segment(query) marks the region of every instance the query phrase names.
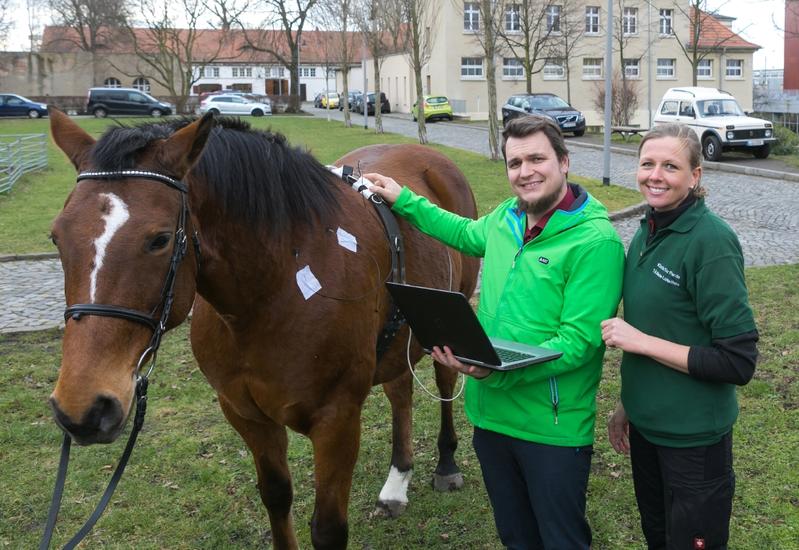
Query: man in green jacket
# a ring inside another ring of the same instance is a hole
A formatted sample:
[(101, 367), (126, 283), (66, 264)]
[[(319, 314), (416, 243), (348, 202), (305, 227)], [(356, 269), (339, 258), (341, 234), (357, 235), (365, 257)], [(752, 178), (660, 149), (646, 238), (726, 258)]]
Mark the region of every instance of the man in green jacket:
[(507, 372), (499, 372), (460, 363), (448, 347), (433, 349), (434, 360), (470, 376), (466, 384), (465, 405), (468, 419), (475, 425), (473, 442), (481, 467), (502, 544), (513, 549), (542, 548), (589, 549), (592, 534), (585, 516), (585, 498), (593, 444), (596, 390), (600, 379), (604, 350), (599, 323), (615, 312), (620, 299), (624, 258), (623, 245), (609, 221), (605, 207), (578, 185), (568, 184), (569, 156), (559, 127), (548, 118), (529, 116), (511, 120), (503, 131), (503, 153), (513, 196), (477, 221), (452, 214), (379, 173), (364, 174), (374, 184), (369, 188), (392, 204), (392, 209), (427, 234), (467, 254), (484, 258), (478, 316), (488, 335), (562, 351), (560, 359)]

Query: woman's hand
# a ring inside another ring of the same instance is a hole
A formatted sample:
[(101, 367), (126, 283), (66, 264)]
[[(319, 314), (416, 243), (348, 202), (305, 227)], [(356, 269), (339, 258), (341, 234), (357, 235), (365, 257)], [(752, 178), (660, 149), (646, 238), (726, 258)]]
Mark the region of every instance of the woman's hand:
[(629, 455), (630, 450), (629, 439), (629, 422), (623, 406), (620, 402), (613, 414), (609, 417), (607, 425), (608, 437), (611, 445), (616, 452), (620, 454)]
[(370, 191), (377, 194), (383, 198), (387, 203), (392, 204), (396, 201), (403, 188), (393, 179), (378, 173), (367, 173), (362, 176), (373, 183), (367, 187)]
[(462, 363), (452, 354), (451, 350), (448, 346), (444, 346), (443, 350), (435, 345), (432, 351), (432, 356), (435, 361), (443, 365), (453, 369), (459, 372), (473, 377), (477, 379), (481, 379), (486, 377), (492, 372), (490, 369), (474, 365), (467, 365)]
[(615, 347), (627, 352), (637, 353), (641, 353), (641, 347), (647, 337), (648, 336), (633, 327), (621, 318), (617, 318), (608, 319), (601, 322), (602, 337), (607, 347)]

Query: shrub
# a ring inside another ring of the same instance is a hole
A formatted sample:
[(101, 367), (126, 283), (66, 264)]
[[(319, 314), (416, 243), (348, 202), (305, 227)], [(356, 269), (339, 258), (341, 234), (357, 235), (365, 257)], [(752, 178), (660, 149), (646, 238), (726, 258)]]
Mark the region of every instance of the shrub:
[(787, 127), (774, 124), (774, 134), (778, 141), (772, 145), (771, 152), (776, 155), (792, 155), (799, 154), (799, 136)]

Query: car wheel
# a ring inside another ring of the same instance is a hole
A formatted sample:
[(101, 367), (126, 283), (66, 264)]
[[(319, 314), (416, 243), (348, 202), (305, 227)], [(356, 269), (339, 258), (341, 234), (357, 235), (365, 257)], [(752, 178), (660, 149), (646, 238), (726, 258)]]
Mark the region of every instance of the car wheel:
[(28, 113), (29, 118), (34, 119), (39, 118), (42, 116), (40, 112), (34, 109), (31, 109)]
[(97, 118), (105, 118), (108, 114), (105, 108), (97, 108), (93, 111), (93, 115)]
[(575, 137), (582, 137), (585, 133), (585, 129), (583, 129), (581, 130), (575, 131), (574, 134)]
[(448, 121), (453, 121), (453, 115), (448, 115), (447, 118)]
[(220, 115), (220, 111), (219, 110), (215, 108), (212, 108), (207, 111), (211, 113), (211, 114), (215, 116), (219, 116)]
[(754, 149), (753, 152), (754, 157), (760, 159), (764, 159), (768, 157), (770, 153), (770, 144), (765, 144), (761, 146)]
[(255, 117), (259, 117), (263, 116), (264, 112), (260, 109), (254, 109), (251, 114)]
[(721, 149), (721, 144), (719, 138), (714, 135), (707, 135), (702, 142), (703, 150), (703, 155), (706, 160), (713, 161), (718, 161), (721, 157), (722, 150)]
[(163, 114), (161, 110), (157, 109), (153, 109), (150, 111), (150, 115), (155, 118), (161, 117)]

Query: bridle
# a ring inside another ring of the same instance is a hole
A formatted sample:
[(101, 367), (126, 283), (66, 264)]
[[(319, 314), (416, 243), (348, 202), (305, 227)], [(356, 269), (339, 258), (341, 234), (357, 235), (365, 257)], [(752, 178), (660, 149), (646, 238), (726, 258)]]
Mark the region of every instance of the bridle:
[[(149, 179), (166, 185), (180, 192), (181, 206), (175, 230), (173, 247), (169, 268), (162, 287), (159, 302), (149, 313), (116, 305), (98, 304), (74, 304), (67, 307), (64, 314), (65, 322), (73, 321), (78, 322), (85, 316), (100, 316), (117, 318), (143, 324), (151, 329), (152, 336), (136, 365), (136, 409), (131, 432), (126, 447), (108, 486), (92, 514), (82, 527), (63, 548), (73, 548), (88, 534), (105, 509), (125, 468), (139, 432), (143, 425), (147, 400), (148, 377), (155, 367), (157, 355), (174, 300), (174, 289), (179, 267), (187, 252), (187, 242), (186, 221), (188, 217), (187, 187), (185, 183), (159, 173), (135, 170), (120, 170), (118, 171), (82, 172), (77, 177), (77, 182), (84, 180), (121, 180), (131, 178)], [(69, 457), (71, 437), (65, 432), (57, 477), (46, 526), (39, 548), (45, 550), (49, 547), (61, 502)], [(192, 235), (198, 272), (200, 259), (199, 241), (196, 232)], [(141, 373), (148, 360), (150, 365), (145, 374)]]

